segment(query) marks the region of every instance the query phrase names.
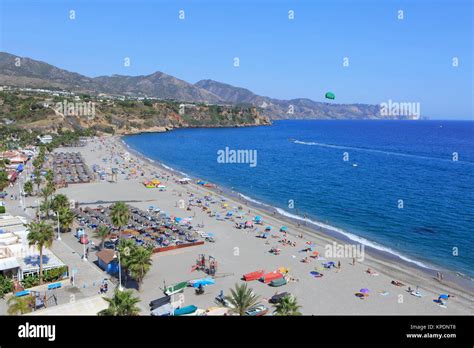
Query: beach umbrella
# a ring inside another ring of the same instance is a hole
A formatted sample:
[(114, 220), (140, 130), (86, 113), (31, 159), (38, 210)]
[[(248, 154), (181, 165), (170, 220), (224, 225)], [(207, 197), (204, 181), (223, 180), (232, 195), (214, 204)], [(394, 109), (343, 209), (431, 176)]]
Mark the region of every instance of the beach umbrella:
[(449, 297), (449, 295), (445, 294), (441, 294), (439, 297), (439, 299), (448, 299)]
[(272, 227), (270, 226), (266, 226), (265, 229), (265, 231), (271, 231)]
[(285, 226), (282, 226), (280, 229), (281, 232), (285, 232), (289, 229)]
[(360, 293), (367, 294), (371, 291), (370, 290), (366, 288), (362, 288), (361, 290), (360, 288)]
[(261, 216), (256, 216), (254, 220), (256, 221), (260, 221), (261, 220)]

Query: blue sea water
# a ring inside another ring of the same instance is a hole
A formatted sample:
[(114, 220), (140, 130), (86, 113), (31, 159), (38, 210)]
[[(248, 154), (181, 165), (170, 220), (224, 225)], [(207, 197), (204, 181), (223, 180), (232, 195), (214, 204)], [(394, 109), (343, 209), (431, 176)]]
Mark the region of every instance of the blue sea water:
[[(419, 265), (449, 269), (474, 277), (474, 122), (466, 121), (315, 121), (277, 121), (270, 127), (260, 127), (212, 129), (181, 129), (170, 132), (145, 134), (124, 137), (124, 141), (133, 149), (152, 159), (157, 160), (177, 170), (235, 190), (250, 198), (277, 208), (282, 213), (301, 216), (330, 225), (354, 239), (414, 261)], [(257, 150), (257, 165), (218, 163), (217, 152), (226, 148), (238, 150)], [(290, 199), (295, 203), (293, 208), (289, 207)]]

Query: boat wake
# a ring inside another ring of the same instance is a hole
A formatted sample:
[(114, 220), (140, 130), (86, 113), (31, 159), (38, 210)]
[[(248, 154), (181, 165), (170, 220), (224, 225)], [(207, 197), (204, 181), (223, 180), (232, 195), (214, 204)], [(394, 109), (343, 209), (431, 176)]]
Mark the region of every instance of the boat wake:
[[(452, 162), (452, 160), (447, 158), (432, 157), (428, 156), (410, 154), (406, 153), (388, 151), (373, 149), (340, 145), (329, 144), (313, 142), (307, 142), (296, 140), (294, 140), (293, 143), (303, 145), (312, 146), (316, 146), (328, 148), (338, 149), (359, 151), (371, 153), (375, 153), (387, 155), (392, 156), (397, 156), (413, 158), (429, 160), (437, 160), (447, 162)], [(473, 162), (457, 160), (458, 163), (463, 163), (473, 165)]]

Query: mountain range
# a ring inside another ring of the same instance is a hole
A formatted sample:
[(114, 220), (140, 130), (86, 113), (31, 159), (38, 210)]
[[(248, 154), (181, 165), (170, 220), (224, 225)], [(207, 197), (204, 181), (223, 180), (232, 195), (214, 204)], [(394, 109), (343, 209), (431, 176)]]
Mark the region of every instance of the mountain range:
[(171, 99), (183, 102), (199, 102), (212, 104), (239, 105), (252, 105), (258, 107), (260, 114), (273, 119), (375, 119), (400, 118), (380, 115), (380, 105), (358, 104), (342, 104), (318, 102), (305, 98), (286, 100), (277, 99), (258, 95), (247, 89), (207, 79), (193, 84), (161, 72), (156, 72), (150, 75), (130, 76), (121, 75), (101, 76), (93, 78), (59, 68), (44, 62), (25, 57), (21, 57), (5, 52), (0, 52), (0, 85), (36, 88), (59, 89), (82, 93), (97, 95), (101, 93), (113, 95), (167, 99)]

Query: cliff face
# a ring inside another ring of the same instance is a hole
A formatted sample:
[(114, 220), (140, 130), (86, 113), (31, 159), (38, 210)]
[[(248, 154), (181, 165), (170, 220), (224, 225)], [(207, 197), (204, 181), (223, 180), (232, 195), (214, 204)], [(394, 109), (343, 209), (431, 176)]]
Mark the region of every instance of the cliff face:
[(173, 128), (190, 127), (223, 127), (265, 125), (270, 123), (269, 119), (260, 115), (256, 107), (230, 106), (222, 106), (202, 104), (182, 103), (174, 101), (139, 100), (106, 100), (88, 96), (79, 98), (52, 96), (48, 94), (38, 94), (21, 91), (2, 91), (0, 95), (0, 122), (11, 124), (20, 127), (53, 132), (60, 128), (65, 129), (93, 129), (101, 132), (122, 134), (165, 131)]

